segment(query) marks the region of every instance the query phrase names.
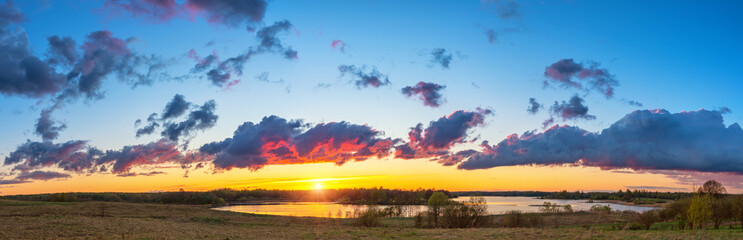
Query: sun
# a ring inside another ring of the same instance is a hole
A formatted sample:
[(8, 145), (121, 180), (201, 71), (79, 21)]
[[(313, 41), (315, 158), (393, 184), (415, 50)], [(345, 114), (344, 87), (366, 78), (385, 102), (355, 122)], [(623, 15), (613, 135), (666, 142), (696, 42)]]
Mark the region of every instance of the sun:
[(323, 184), (321, 182), (317, 182), (314, 184), (314, 188), (317, 190), (322, 190), (323, 188)]

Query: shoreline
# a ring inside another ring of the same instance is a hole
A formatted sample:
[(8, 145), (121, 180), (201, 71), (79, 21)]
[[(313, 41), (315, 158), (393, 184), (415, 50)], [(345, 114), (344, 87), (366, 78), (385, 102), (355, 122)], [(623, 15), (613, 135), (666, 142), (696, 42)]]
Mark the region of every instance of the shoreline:
[(664, 207), (667, 203), (663, 203), (645, 204), (635, 204), (631, 202), (626, 202), (619, 200), (594, 200), (594, 203), (609, 203), (627, 206), (644, 207), (649, 207), (660, 208)]

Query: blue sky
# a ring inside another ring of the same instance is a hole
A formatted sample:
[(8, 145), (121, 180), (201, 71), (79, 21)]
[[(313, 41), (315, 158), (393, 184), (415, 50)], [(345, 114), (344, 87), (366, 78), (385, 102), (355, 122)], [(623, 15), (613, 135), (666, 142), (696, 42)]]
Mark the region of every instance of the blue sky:
[[(484, 2), (476, 1), (269, 1), (262, 22), (254, 24), (258, 29), (288, 19), (296, 30), (278, 33), (282, 43), (298, 51), (298, 59), (288, 60), (277, 54), (259, 54), (245, 64), (240, 84), (226, 90), (210, 83), (203, 75), (190, 72), (195, 62), (186, 56), (191, 48), (203, 57), (215, 51), (222, 58), (234, 56), (259, 43), (254, 32), (245, 31), (246, 25), (233, 26), (207, 22), (202, 18), (175, 18), (169, 21), (157, 22), (104, 6), (104, 1), (18, 1), (17, 5), (27, 19), (19, 25), (27, 33), (32, 49), (37, 56), (45, 56), (48, 36), (69, 36), (81, 44), (91, 31), (108, 30), (117, 38), (137, 38), (129, 46), (138, 54), (160, 56), (171, 61), (166, 71), (172, 76), (185, 76), (180, 79), (154, 82), (151, 86), (131, 87), (112, 76), (105, 79), (102, 89), (106, 96), (98, 100), (79, 99), (55, 112), (52, 117), (68, 126), (54, 142), (82, 139), (103, 150), (118, 149), (125, 145), (144, 144), (162, 138), (157, 134), (136, 138), (134, 121), (161, 111), (175, 94), (183, 94), (190, 103), (201, 104), (212, 99), (216, 101), (219, 119), (214, 127), (195, 133), (188, 146), (192, 151), (207, 143), (231, 137), (237, 126), (247, 121), (258, 122), (264, 116), (275, 115), (290, 119), (302, 119), (312, 124), (344, 121), (371, 126), (388, 137), (407, 139), (409, 129), (419, 123), (426, 124), (458, 110), (475, 111), (477, 107), (495, 110), (482, 127), (468, 130), (470, 136), (496, 144), (511, 134), (533, 130), (542, 131), (542, 122), (550, 117), (547, 111), (554, 101), (566, 101), (575, 94), (581, 95), (595, 120), (559, 120), (555, 123), (577, 126), (588, 131), (600, 131), (635, 110), (663, 108), (672, 113), (727, 107), (733, 111), (723, 115), (725, 125), (743, 122), (743, 102), (738, 94), (743, 87), (738, 70), (743, 62), (743, 35), (739, 1), (517, 1), (519, 17), (505, 19), (495, 13), (498, 5), (509, 1)], [(42, 141), (34, 132), (34, 124), (41, 110), (53, 104), (50, 97), (34, 98), (5, 94), (0, 96), (1, 133), (0, 156), (7, 156), (27, 140)], [(572, 58), (577, 62), (597, 62), (620, 82), (610, 100), (595, 91), (587, 92), (555, 86), (543, 87), (545, 68), (559, 60)], [(374, 68), (389, 76), (390, 86), (359, 89), (338, 71), (338, 66), (346, 64)], [(438, 108), (424, 106), (420, 101), (400, 95), (400, 89), (421, 81), (446, 85), (442, 93), (445, 102)], [(447, 70), (431, 61), (431, 50), (445, 48), (454, 58)], [(532, 96), (547, 108), (532, 116), (525, 111)], [(484, 29), (514, 29), (501, 35), (496, 42), (489, 42)], [(341, 40), (347, 44), (345, 53), (331, 47), (333, 40)], [(459, 148), (477, 148), (478, 141), (460, 144)], [(271, 84), (255, 79), (261, 73), (267, 73)], [(642, 102), (642, 107), (629, 105), (622, 99)]]

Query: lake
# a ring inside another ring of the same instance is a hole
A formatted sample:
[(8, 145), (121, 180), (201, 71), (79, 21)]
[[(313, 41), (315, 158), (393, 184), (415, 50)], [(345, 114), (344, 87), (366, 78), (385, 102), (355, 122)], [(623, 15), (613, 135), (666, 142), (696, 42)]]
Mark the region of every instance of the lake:
[[(252, 205), (236, 205), (213, 208), (217, 210), (230, 211), (257, 214), (262, 214), (290, 216), (326, 217), (343, 218), (352, 216), (353, 212), (365, 210), (368, 207), (364, 205), (347, 205), (330, 202), (268, 202)], [(608, 205), (614, 210), (629, 210), (641, 212), (656, 208), (650, 207), (630, 206), (611, 203), (587, 203), (586, 200), (571, 200), (539, 199), (531, 197), (484, 197), (487, 203), (488, 213), (493, 214), (502, 214), (508, 211), (515, 210), (526, 212), (539, 212), (539, 206), (546, 201), (556, 204), (563, 205), (570, 204), (574, 211), (589, 210), (594, 204)], [(417, 212), (426, 210), (427, 207), (422, 205), (410, 205), (404, 207), (403, 211), (405, 216), (414, 216)], [(470, 197), (459, 197), (452, 200), (455, 201), (467, 201)]]

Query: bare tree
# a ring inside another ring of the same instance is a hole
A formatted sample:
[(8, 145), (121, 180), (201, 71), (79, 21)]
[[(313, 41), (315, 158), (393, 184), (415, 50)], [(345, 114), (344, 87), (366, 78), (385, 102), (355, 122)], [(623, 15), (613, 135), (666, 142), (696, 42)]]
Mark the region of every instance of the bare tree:
[(706, 194), (710, 195), (715, 198), (719, 199), (727, 193), (726, 189), (722, 185), (721, 183), (715, 180), (709, 180), (703, 184), (704, 185), (697, 190), (701, 194)]

